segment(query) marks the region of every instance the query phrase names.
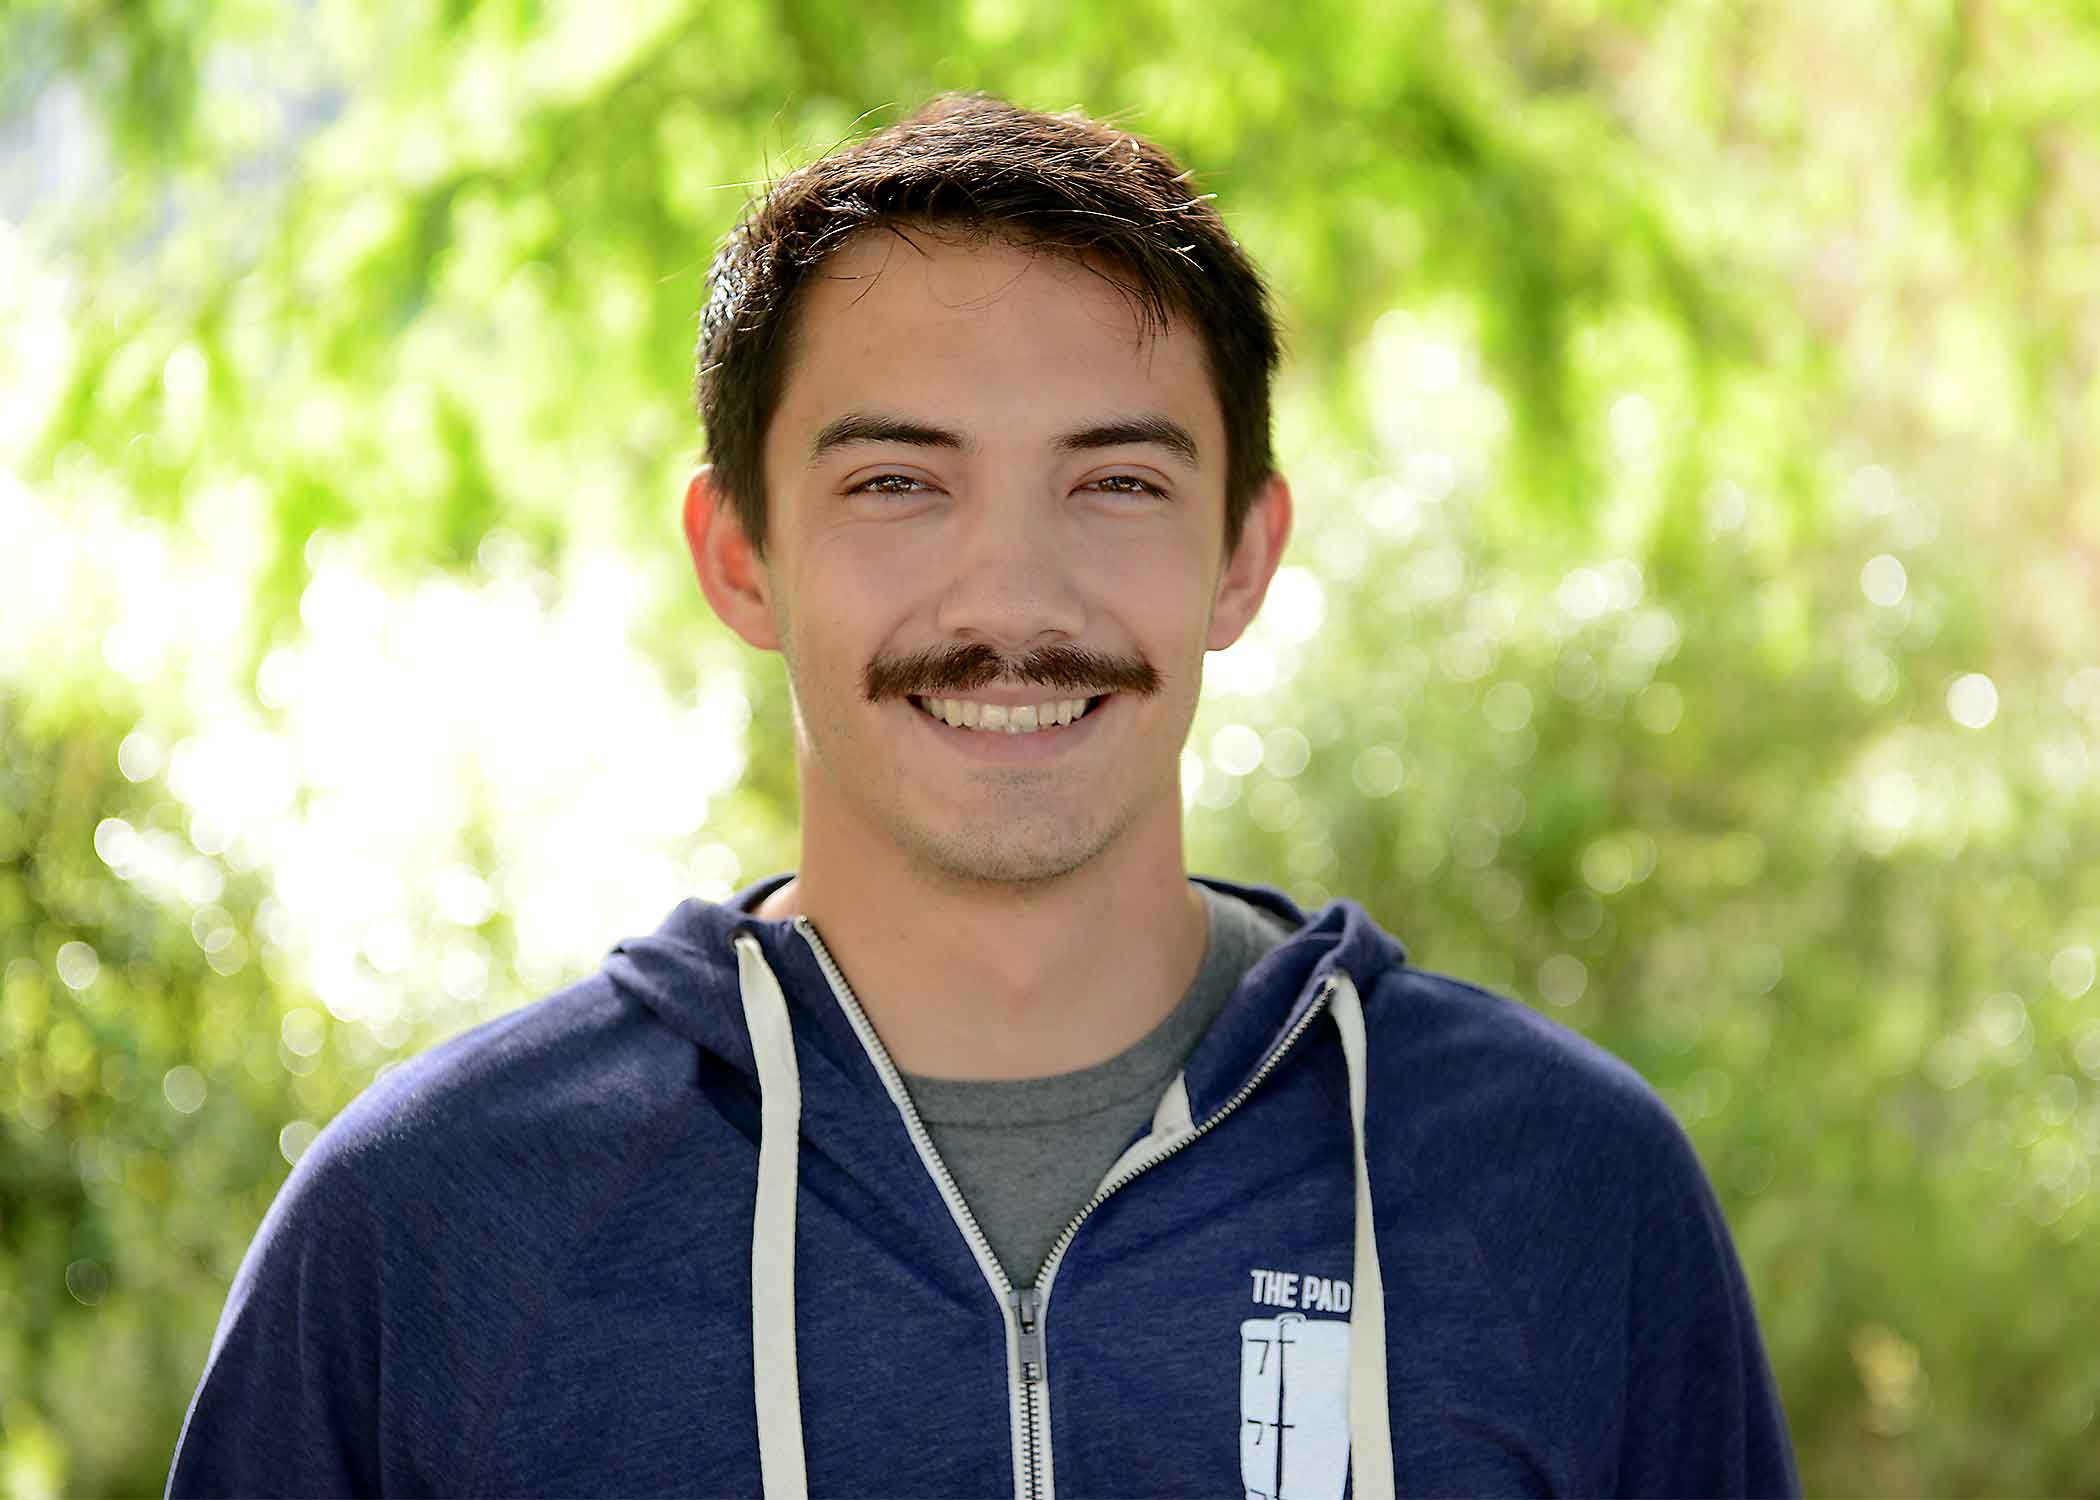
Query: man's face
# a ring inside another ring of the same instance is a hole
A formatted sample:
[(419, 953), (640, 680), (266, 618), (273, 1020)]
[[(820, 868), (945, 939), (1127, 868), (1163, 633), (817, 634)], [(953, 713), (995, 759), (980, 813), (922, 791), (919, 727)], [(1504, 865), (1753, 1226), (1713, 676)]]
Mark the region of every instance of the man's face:
[(885, 843), (944, 877), (1006, 884), (1056, 878), (1130, 839), (1167, 838), (1179, 859), (1179, 755), (1197, 702), (1203, 653), (1235, 640), (1259, 601), (1281, 533), (1250, 517), (1254, 562), (1230, 570), (1224, 548), (1225, 436), (1200, 337), (1177, 319), (1163, 335), (1146, 335), (1130, 300), (1097, 270), (1063, 255), (916, 233), (864, 233), (834, 256), (803, 291), (788, 373), (764, 446), (770, 520), (759, 578), (796, 704), (805, 832), (847, 849)]

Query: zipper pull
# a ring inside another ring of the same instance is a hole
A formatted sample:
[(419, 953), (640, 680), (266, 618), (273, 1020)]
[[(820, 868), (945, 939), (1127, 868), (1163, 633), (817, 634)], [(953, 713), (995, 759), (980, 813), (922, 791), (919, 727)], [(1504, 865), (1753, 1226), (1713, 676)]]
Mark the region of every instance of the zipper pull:
[(1039, 1322), (1040, 1294), (1034, 1287), (1013, 1291), (1009, 1300), (1016, 1314), (1019, 1333), (1018, 1346), (1021, 1377), (1025, 1384), (1038, 1384), (1043, 1380), (1044, 1346)]

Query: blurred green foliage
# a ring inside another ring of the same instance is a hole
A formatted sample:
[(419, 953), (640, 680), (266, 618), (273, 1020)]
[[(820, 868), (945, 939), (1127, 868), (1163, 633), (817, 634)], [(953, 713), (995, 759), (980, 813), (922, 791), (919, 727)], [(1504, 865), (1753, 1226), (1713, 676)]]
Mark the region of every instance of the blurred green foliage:
[[(1188, 759), (1193, 866), (1366, 901), (1426, 964), (1512, 991), (1596, 1037), (1654, 1080), (1690, 1128), (1737, 1230), (1812, 1491), (1857, 1494), (2100, 1491), (2100, 1269), (2091, 1178), (2100, 1150), (2100, 295), (2100, 12), (2071, 0), (1817, 6), (1807, 0), (1075, 5), (943, 0), (878, 16), (835, 0), (17, 5), (0, 17), (0, 1056), (0, 1495), (156, 1493), (231, 1273), (291, 1158), (388, 1061), (551, 987), (675, 899), (792, 862), (794, 798), (778, 666), (738, 655), (685, 578), (673, 502), (698, 443), (686, 397), (704, 266), (755, 181), (946, 87), (1122, 115), (1193, 164), (1277, 286), (1292, 345), (1278, 438), (1303, 514), (1292, 564), (1249, 644), (1219, 659)], [(486, 701), (548, 700), (471, 753), (432, 727), (483, 664), (428, 660), (471, 617), (547, 650)], [(430, 879), (423, 845), (340, 842), (401, 804), (445, 866), (429, 902), (385, 897)], [(629, 716), (584, 747), (555, 732), (599, 688)], [(575, 903), (631, 866), (654, 872), (600, 922)]]

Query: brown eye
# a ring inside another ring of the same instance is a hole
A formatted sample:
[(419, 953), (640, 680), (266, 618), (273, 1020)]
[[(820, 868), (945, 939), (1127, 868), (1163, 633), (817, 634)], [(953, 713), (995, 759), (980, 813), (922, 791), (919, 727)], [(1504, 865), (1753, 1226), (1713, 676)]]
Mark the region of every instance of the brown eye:
[(1119, 474), (1106, 476), (1090, 482), (1091, 487), (1104, 489), (1112, 493), (1148, 495), (1164, 498), (1166, 492), (1148, 481), (1133, 475)]
[(847, 493), (908, 494), (927, 488), (924, 482), (911, 476), (891, 473), (874, 476), (851, 486)]

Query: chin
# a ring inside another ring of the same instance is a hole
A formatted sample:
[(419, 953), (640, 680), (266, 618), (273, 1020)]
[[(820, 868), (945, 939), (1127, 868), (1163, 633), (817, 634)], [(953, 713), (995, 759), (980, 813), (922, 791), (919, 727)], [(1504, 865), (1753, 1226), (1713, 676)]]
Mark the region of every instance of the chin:
[(1078, 870), (1100, 855), (1112, 841), (1112, 832), (1064, 825), (1054, 830), (1027, 830), (1008, 827), (997, 834), (955, 830), (935, 833), (923, 830), (909, 841), (923, 862), (954, 882), (988, 885), (1023, 886), (1059, 879)]

